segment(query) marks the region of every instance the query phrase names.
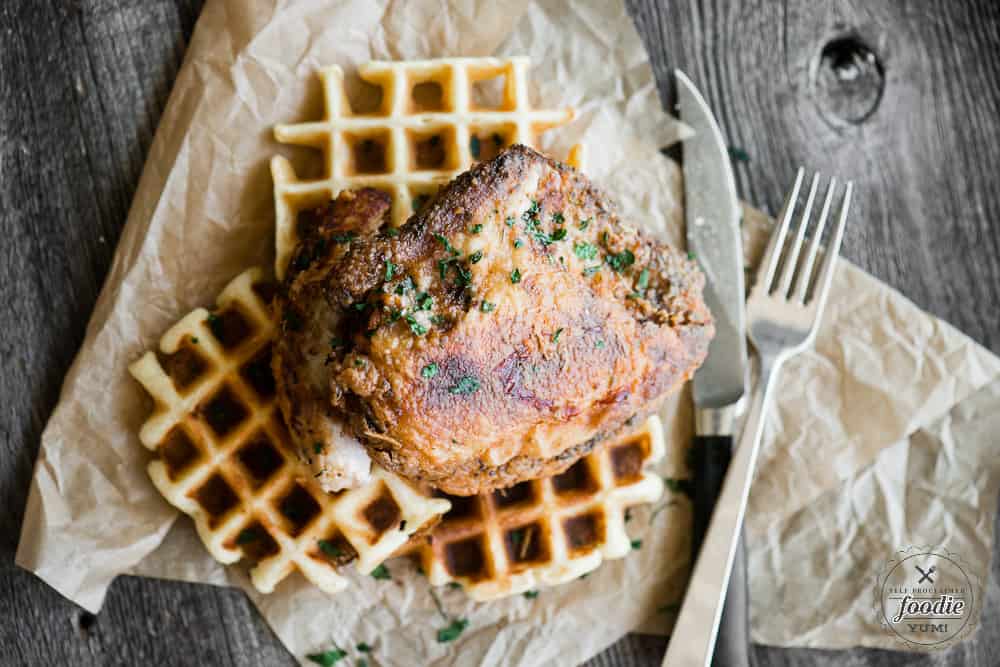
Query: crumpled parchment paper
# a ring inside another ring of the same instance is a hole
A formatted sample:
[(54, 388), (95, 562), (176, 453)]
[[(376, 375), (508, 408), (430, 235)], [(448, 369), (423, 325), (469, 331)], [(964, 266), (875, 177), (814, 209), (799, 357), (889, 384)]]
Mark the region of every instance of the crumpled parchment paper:
[[(340, 63), (349, 73), (366, 60), (472, 55), (530, 55), (535, 106), (574, 106), (579, 115), (570, 127), (550, 133), (544, 147), (559, 158), (575, 142), (588, 146), (587, 171), (617, 198), (625, 216), (678, 244), (683, 238), (680, 171), (656, 150), (683, 137), (686, 128), (663, 112), (643, 44), (621, 2), (549, 0), (496, 3), (479, 0), (368, 2), (361, 0), (208, 0), (157, 133), (109, 274), (81, 349), (43, 436), (16, 560), (82, 607), (97, 612), (113, 577), (125, 573), (242, 587), (295, 656), (364, 641), (375, 647), (377, 664), (572, 664), (584, 660), (632, 629), (667, 632), (688, 573), (690, 507), (683, 494), (669, 494), (659, 506), (637, 513), (630, 524), (643, 546), (624, 560), (608, 563), (584, 580), (526, 598), (477, 605), (449, 588), (438, 592), (447, 615), (469, 619), (469, 627), (454, 643), (438, 644), (435, 631), (445, 625), (423, 580), (403, 561), (391, 561), (392, 583), (351, 574), (353, 586), (336, 597), (327, 596), (293, 575), (271, 596), (256, 594), (240, 566), (224, 568), (209, 558), (189, 524), (158, 495), (144, 472), (148, 456), (135, 435), (150, 407), (125, 368), (191, 308), (211, 302), (221, 287), (244, 268), (273, 260), (273, 207), (268, 159), (281, 152), (306, 171), (317, 156), (275, 144), (270, 131), (274, 124), (319, 118), (317, 66)], [(780, 644), (894, 646), (873, 621), (856, 570), (910, 543), (944, 545), (987, 571), (999, 465), (992, 455), (1000, 395), (1000, 360), (863, 272), (842, 261), (816, 349), (787, 364), (770, 419), (748, 521), (755, 640)], [(670, 477), (684, 476), (683, 453), (692, 433), (689, 396), (684, 392), (662, 409), (672, 447), (661, 472)], [(765, 236), (765, 221), (748, 209), (745, 227), (750, 262)], [(826, 605), (820, 617), (813, 603), (821, 594)]]

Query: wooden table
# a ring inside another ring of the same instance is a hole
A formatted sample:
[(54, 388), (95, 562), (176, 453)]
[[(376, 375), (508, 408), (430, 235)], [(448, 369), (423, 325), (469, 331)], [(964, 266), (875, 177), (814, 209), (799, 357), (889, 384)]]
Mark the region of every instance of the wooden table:
[[(40, 434), (79, 344), (108, 267), (159, 118), (202, 4), (201, 0), (4, 0), (0, 5), (0, 314), (0, 432), (0, 610), (0, 664), (278, 665), (294, 663), (240, 591), (125, 577), (116, 581), (99, 616), (84, 613), (29, 574), (14, 568), (13, 558)], [(767, 210), (776, 211), (798, 164), (855, 179), (858, 205), (843, 248), (848, 258), (1000, 354), (1000, 61), (1000, 5), (993, 0), (722, 0), (631, 0), (630, 5), (662, 83), (676, 66), (686, 71), (705, 91), (731, 143), (750, 157), (736, 168), (741, 197)], [(1000, 568), (995, 557), (982, 628), (974, 638), (948, 652), (925, 656), (858, 649), (842, 652), (755, 647), (760, 665), (996, 665), (1000, 648)], [(631, 635), (594, 660), (593, 665), (659, 665), (666, 641)]]

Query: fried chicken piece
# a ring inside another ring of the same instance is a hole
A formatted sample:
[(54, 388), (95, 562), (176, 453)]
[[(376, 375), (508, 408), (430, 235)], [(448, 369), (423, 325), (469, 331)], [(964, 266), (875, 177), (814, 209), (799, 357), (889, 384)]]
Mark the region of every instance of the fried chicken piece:
[[(356, 444), (327, 434), (344, 425), (377, 463), (403, 476), (457, 495), (472, 495), (562, 471), (623, 428), (652, 412), (687, 380), (704, 359), (714, 328), (701, 294), (704, 279), (694, 264), (673, 248), (620, 222), (608, 200), (580, 173), (520, 145), (458, 177), (398, 230), (387, 227), (390, 197), (370, 189), (346, 193), (304, 223), (288, 275), (275, 301), (282, 324), (273, 360), (281, 408), (295, 440), (307, 455), (314, 449), (340, 460), (360, 453)], [(352, 480), (339, 479), (318, 459), (313, 461), (322, 484), (330, 490)]]

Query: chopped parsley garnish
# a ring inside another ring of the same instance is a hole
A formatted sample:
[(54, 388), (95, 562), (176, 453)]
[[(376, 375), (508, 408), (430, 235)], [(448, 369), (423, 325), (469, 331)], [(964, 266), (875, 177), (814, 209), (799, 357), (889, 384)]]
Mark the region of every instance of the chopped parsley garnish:
[(470, 233), (474, 234), (478, 234), (482, 231), (483, 227), (482, 223), (477, 223), (470, 228)]
[(434, 234), (434, 238), (440, 242), (443, 246), (445, 250), (454, 256), (458, 256), (460, 254), (458, 250), (453, 247), (448, 239), (444, 236), (440, 234)]
[(330, 340), (330, 347), (335, 349), (346, 346), (346, 341), (338, 337), (335, 337)]
[(558, 225), (562, 225), (564, 222), (564, 215), (560, 212), (555, 212), (551, 217), (553, 222)]
[(352, 241), (356, 238), (356, 234), (353, 232), (348, 232), (341, 234), (335, 234), (331, 236), (331, 240), (335, 243), (340, 244), (350, 243)]
[(191, 343), (197, 345), (199, 341), (198, 337), (192, 337), (191, 339)]
[(358, 368), (363, 367), (366, 363), (364, 359), (360, 358), (356, 358), (354, 361), (354, 366)]
[(592, 221), (592, 218), (582, 219), (578, 224), (578, 228), (582, 231), (586, 230), (589, 225)]
[(415, 211), (419, 211), (429, 199), (429, 196), (425, 194), (421, 194), (413, 198), (413, 206)]
[(640, 539), (635, 539), (630, 542), (632, 550), (637, 550), (641, 549), (642, 545), (642, 540)]
[(337, 558), (343, 555), (343, 550), (335, 544), (327, 540), (319, 540), (318, 545), (322, 553), (329, 558)]
[(641, 272), (638, 279), (637, 284), (637, 288), (640, 290), (644, 290), (647, 288), (649, 279), (649, 268), (644, 268)]
[(370, 305), (366, 302), (355, 302), (352, 306), (355, 310), (360, 312), (366, 310)]
[(552, 232), (551, 239), (556, 242), (562, 240), (566, 237), (567, 233), (565, 228), (560, 227), (556, 229)]
[(370, 574), (371, 577), (377, 580), (387, 580), (391, 579), (391, 574), (385, 564), (381, 564), (373, 570)]
[(496, 304), (490, 302), (485, 300), (483, 300), (480, 308), (482, 312), (488, 313), (494, 311), (496, 307)]
[(526, 591), (522, 594), (524, 598), (529, 599), (533, 599), (537, 598), (539, 594), (539, 590), (530, 590)]
[(503, 138), (500, 134), (496, 132), (492, 134), (492, 139), (494, 143), (497, 148), (501, 147), (503, 144)]
[(396, 272), (399, 267), (387, 259), (385, 262), (385, 281), (391, 280), (396, 274)]
[(371, 646), (364, 642), (361, 642), (356, 645), (356, 650), (363, 653), (369, 653), (373, 650)]
[(358, 658), (355, 667), (368, 667), (368, 663), (366, 659), (362, 658)]
[(635, 260), (635, 256), (630, 250), (626, 249), (616, 254), (608, 255), (605, 259), (606, 263), (615, 271), (620, 273), (621, 272), (633, 264)]
[(531, 200), (531, 204), (527, 210), (522, 214), (522, 219), (526, 221), (534, 219), (536, 222), (540, 211), (540, 206), (537, 200)]
[(458, 275), (458, 284), (461, 286), (466, 286), (472, 283), (472, 273), (466, 267), (459, 263), (455, 263), (455, 269)]
[(604, 341), (599, 339), (595, 343), (595, 348), (599, 349), (603, 349), (605, 347), (605, 343)]
[(437, 375), (439, 371), (439, 366), (435, 363), (431, 363), (424, 366), (421, 371), (421, 376), (426, 379), (430, 379)]
[(519, 248), (523, 246), (524, 244), (523, 239), (522, 241), (519, 237), (517, 240), (516, 238), (513, 244), (515, 248)]
[(509, 227), (513, 227), (515, 223), (515, 218), (511, 216), (508, 216), (505, 220), (505, 224)]
[(694, 252), (690, 251), (688, 251), (687, 256), (689, 260), (692, 260), (696, 259), (696, 255)]
[(411, 277), (407, 276), (404, 280), (399, 283), (394, 290), (397, 295), (402, 295), (407, 291), (414, 288), (414, 283)]
[(405, 319), (408, 324), (410, 329), (415, 335), (420, 336), (426, 334), (428, 330), (426, 326), (420, 323), (416, 318), (411, 315), (406, 315)]
[(259, 537), (255, 529), (252, 528), (248, 528), (241, 531), (237, 537), (236, 542), (237, 545), (245, 545), (257, 541)]
[(599, 264), (595, 266), (587, 267), (582, 271), (582, 275), (586, 277), (590, 277), (599, 271), (601, 267)]
[(748, 163), (750, 160), (748, 153), (742, 148), (734, 146), (729, 146), (728, 151), (731, 158), (734, 162)]
[(598, 254), (598, 248), (594, 245), (586, 242), (576, 241), (573, 246), (574, 254), (580, 259), (586, 261), (595, 259)]
[(435, 314), (430, 317), (431, 324), (440, 325), (446, 323), (446, 318), (440, 315)]
[(207, 324), (216, 338), (221, 338), (223, 327), (222, 320), (216, 313), (209, 313), (206, 319)]
[(459, 381), (448, 389), (449, 393), (456, 395), (463, 395), (472, 394), (480, 388), (480, 382), (478, 378), (474, 376), (468, 375), (459, 379)]
[(452, 260), (438, 260), (437, 266), (438, 264), (439, 276), (442, 281), (446, 279), (449, 265)]
[(389, 318), (390, 322), (394, 322), (398, 320), (402, 316), (404, 311), (400, 309), (396, 308), (392, 308), (390, 311), (390, 316)]
[(468, 620), (464, 618), (457, 618), (452, 620), (451, 624), (445, 628), (438, 630), (437, 635), (437, 641), (440, 643), (446, 643), (457, 639), (468, 626)]
[(384, 232), (384, 236), (389, 238), (393, 238), (398, 237), (399, 233), (399, 229), (395, 227), (387, 227)]
[(314, 453), (318, 455), (318, 454), (322, 453), (324, 447), (323, 443), (319, 442), (315, 442), (313, 448)]
[(470, 255), (468, 259), (470, 263), (475, 264), (479, 262), (483, 257), (483, 251), (479, 250)]
[(557, 343), (561, 335), (564, 330), (564, 328), (560, 327), (552, 334), (551, 339), (552, 343)]
[(324, 652), (312, 654), (309, 654), (305, 657), (312, 662), (325, 667), (331, 667), (347, 656), (347, 652), (335, 646), (335, 648)]
[(470, 139), (470, 152), (474, 159), (479, 159), (481, 151), (481, 145), (479, 137), (477, 135), (473, 135)]
[(664, 477), (664, 481), (669, 491), (686, 495), (693, 498), (694, 486), (691, 480), (687, 479), (678, 479)]
[(516, 268), (511, 272), (510, 277), (511, 283), (514, 284), (521, 282), (521, 274), (518, 268)]
[(416, 299), (416, 310), (419, 311), (432, 309), (434, 301), (432, 296), (427, 293), (420, 293)]

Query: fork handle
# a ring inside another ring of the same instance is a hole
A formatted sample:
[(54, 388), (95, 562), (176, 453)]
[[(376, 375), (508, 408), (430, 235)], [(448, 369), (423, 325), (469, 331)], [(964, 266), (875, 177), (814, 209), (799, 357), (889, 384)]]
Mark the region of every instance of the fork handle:
[(695, 564), (691, 579), (663, 663), (664, 667), (708, 667), (711, 663), (723, 607), (738, 544), (751, 483), (759, 451), (764, 416), (780, 360), (761, 354), (761, 371), (759, 387), (753, 398), (740, 443), (730, 464), (716, 508), (713, 514), (703, 543), (701, 556)]

